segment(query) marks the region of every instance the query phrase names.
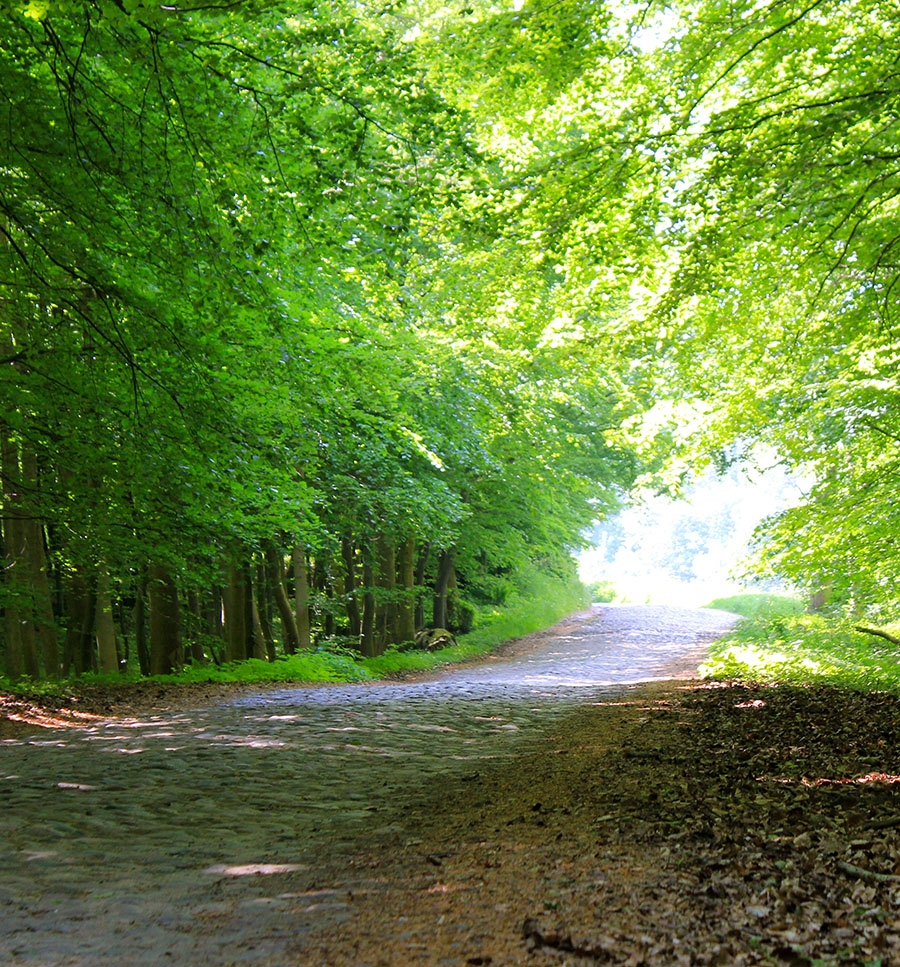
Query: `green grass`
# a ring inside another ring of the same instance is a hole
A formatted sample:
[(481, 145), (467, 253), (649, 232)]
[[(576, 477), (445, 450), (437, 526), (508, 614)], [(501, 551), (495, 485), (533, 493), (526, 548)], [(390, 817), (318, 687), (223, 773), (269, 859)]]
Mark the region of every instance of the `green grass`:
[(743, 622), (731, 633), (712, 645), (709, 660), (699, 668), (702, 676), (713, 679), (739, 679), (765, 683), (802, 685), (819, 684), (868, 691), (882, 690), (900, 692), (900, 650), (888, 642), (854, 631), (852, 626), (840, 620), (819, 615), (760, 614)]
[(804, 604), (798, 599), (793, 597), (768, 593), (747, 593), (727, 597), (714, 599), (705, 607), (720, 609), (741, 615), (746, 618), (770, 617), (801, 614), (804, 610)]

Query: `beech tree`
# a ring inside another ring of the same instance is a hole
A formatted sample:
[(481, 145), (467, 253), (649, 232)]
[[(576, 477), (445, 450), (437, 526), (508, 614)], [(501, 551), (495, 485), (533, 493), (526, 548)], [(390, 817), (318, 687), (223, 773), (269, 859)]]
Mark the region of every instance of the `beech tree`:
[(769, 568), (815, 588), (825, 584), (877, 614), (896, 611), (897, 584), (889, 566), (896, 472), (898, 320), (895, 296), (898, 275), (896, 198), (900, 181), (896, 111), (897, 10), (881, 2), (823, 3), (705, 4), (678, 7), (682, 20), (659, 55), (660, 77), (669, 93), (659, 95), (668, 124), (665, 153), (672, 185), (663, 240), (670, 254), (655, 317), (662, 343), (676, 363), (682, 393), (703, 403), (709, 414), (708, 445), (763, 439), (817, 480), (804, 505), (785, 514), (760, 536)]
[[(615, 503), (641, 466), (624, 424), (645, 404), (641, 378), (607, 334), (628, 293), (629, 275), (610, 277), (611, 248), (624, 245), (636, 267), (650, 245), (621, 211), (648, 208), (652, 192), (609, 192), (578, 203), (573, 189), (615, 158), (623, 186), (646, 162), (620, 140), (602, 160), (585, 155), (582, 135), (608, 139), (615, 124), (601, 112), (561, 130), (562, 111), (588, 73), (598, 87), (614, 74), (604, 11), (592, 4), (568, 2), (551, 15), (533, 3), (507, 16), (479, 3), (454, 22), (411, 7), (364, 13), (350, 3), (310, 9), (255, 3), (7, 2), (1, 4), (0, 109), (8, 136), (0, 144), (0, 250), (3, 531), (6, 566), (2, 588), (7, 672), (14, 677), (77, 673), (122, 662), (132, 637), (143, 672), (169, 672), (189, 656), (236, 660), (307, 647), (315, 635), (344, 634), (370, 654), (409, 636), (430, 595), (441, 621), (458, 589), (475, 599), (499, 598), (524, 564), (561, 569), (590, 517)], [(585, 233), (607, 252), (582, 273), (573, 245)], [(530, 129), (517, 120), (526, 98), (537, 110)], [(603, 306), (574, 294), (576, 277)]]

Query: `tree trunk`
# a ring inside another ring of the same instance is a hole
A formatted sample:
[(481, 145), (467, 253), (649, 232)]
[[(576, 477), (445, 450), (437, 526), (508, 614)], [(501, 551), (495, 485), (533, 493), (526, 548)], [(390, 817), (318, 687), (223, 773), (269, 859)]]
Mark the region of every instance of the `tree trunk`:
[(190, 643), (190, 655), (192, 661), (201, 663), (206, 660), (202, 644), (201, 637), (204, 626), (204, 617), (199, 594), (194, 588), (188, 591), (188, 609), (192, 617), (192, 631)]
[(66, 577), (67, 620), (63, 676), (66, 677), (71, 673), (77, 676), (91, 670), (94, 635), (95, 594), (87, 581), (78, 570), (71, 570)]
[(395, 642), (400, 643), (414, 640), (416, 628), (415, 623), (415, 541), (410, 539), (405, 541), (400, 545), (398, 559), (398, 569), (399, 583), (403, 593), (397, 604), (397, 618)]
[(97, 594), (95, 614), (95, 627), (98, 649), (99, 672), (112, 674), (119, 671), (119, 663), (109, 573), (105, 567), (101, 565), (97, 575)]
[[(43, 525), (36, 512), (32, 511), (31, 518), (28, 522), (27, 546), (33, 595), (35, 630), (38, 648), (43, 661), (45, 677), (57, 678), (59, 674), (59, 647), (58, 632), (53, 610)], [(36, 494), (39, 484), (37, 459), (33, 450), (26, 447), (22, 455), (23, 478), (30, 491)]]
[(454, 573), (454, 566), (456, 550), (452, 547), (441, 551), (440, 555), (437, 579), (435, 585), (433, 604), (433, 628), (446, 628), (448, 619), (447, 599), (451, 578)]
[(376, 625), (375, 642), (378, 655), (383, 653), (394, 638), (396, 621), (396, 608), (393, 597), (396, 581), (396, 559), (395, 544), (384, 538), (379, 538), (376, 543), (377, 567), (376, 579), (378, 598), (376, 612)]
[(152, 675), (167, 674), (173, 672), (180, 663), (179, 658), (180, 645), (179, 634), (179, 609), (177, 589), (174, 579), (168, 569), (160, 565), (150, 565), (148, 583), (149, 601), (150, 651), (150, 670)]
[(326, 637), (332, 637), (335, 633), (334, 598), (334, 588), (331, 565), (331, 557), (323, 553), (316, 559), (315, 582), (314, 586), (322, 593), (322, 620), (323, 632)]
[(226, 564), (226, 578), (223, 601), (224, 607), (225, 657), (226, 662), (245, 660), (248, 656), (248, 629), (253, 617), (247, 613), (246, 576), (244, 567), (239, 559), (233, 558)]
[(374, 578), (372, 564), (368, 554), (364, 554), (363, 571), (363, 580), (364, 590), (361, 628), (360, 649), (365, 656), (372, 657), (376, 656), (375, 629), (375, 596), (373, 584)]
[(415, 630), (422, 630), (425, 626), (425, 599), (423, 593), (425, 578), (432, 543), (426, 542), (422, 547), (416, 563), (414, 583), (416, 589), (415, 596), (414, 619)]
[(344, 567), (344, 587), (349, 636), (359, 639), (361, 632), (361, 618), (357, 593), (355, 551), (353, 543), (347, 538), (343, 538), (341, 545), (341, 550)]
[(298, 640), (299, 649), (309, 649), (311, 645), (309, 602), (309, 581), (308, 564), (305, 549), (299, 545), (295, 545), (292, 550), (292, 562), (294, 574), (295, 592), (295, 612)]
[(282, 625), (285, 649), (288, 654), (294, 654), (299, 649), (299, 635), (294, 614), (284, 585), (282, 559), (274, 544), (266, 541), (265, 550), (268, 582), (275, 599)]
[(256, 586), (257, 592), (255, 600), (257, 609), (254, 622), (258, 621), (260, 634), (264, 643), (265, 657), (269, 662), (274, 662), (277, 658), (271, 623), (269, 619), (268, 596), (268, 590), (265, 565), (261, 563), (257, 568), (257, 579)]
[(142, 574), (137, 585), (134, 611), (135, 633), (135, 643), (141, 675), (146, 676), (150, 674), (150, 653), (147, 635), (146, 618), (146, 604), (145, 597), (147, 589), (146, 577)]
[(253, 594), (250, 603), (253, 633), (251, 657), (263, 661), (267, 660), (267, 648), (256, 594)]
[(22, 513), (21, 473), (17, 448), (9, 432), (4, 427), (0, 444), (0, 466), (3, 488), (3, 541), (5, 557), (4, 579), (5, 591), (4, 607), (7, 660), (7, 674), (14, 680), (24, 676), (37, 680), (40, 674), (34, 619), (31, 563), (28, 545), (28, 524)]

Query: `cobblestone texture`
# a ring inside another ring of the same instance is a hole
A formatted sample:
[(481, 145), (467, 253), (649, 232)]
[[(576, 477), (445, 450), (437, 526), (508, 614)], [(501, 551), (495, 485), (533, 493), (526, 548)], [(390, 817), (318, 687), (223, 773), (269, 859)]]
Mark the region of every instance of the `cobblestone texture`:
[(587, 621), (525, 653), (400, 684), (277, 688), (204, 708), (139, 718), (107, 720), (87, 729), (51, 730), (0, 743), (0, 964), (12, 967), (156, 967), (160, 965), (296, 965), (289, 949), (310, 925), (327, 916), (337, 928), (350, 909), (344, 884), (338, 892), (330, 875), (362, 840), (407, 843), (415, 838), (414, 810), (405, 809), (425, 784), (440, 783), (442, 776), (475, 772), (481, 760), (512, 756), (539, 742), (549, 726), (582, 702), (628, 684), (668, 676), (703, 644), (727, 629), (736, 618), (723, 612), (655, 607), (598, 606)]

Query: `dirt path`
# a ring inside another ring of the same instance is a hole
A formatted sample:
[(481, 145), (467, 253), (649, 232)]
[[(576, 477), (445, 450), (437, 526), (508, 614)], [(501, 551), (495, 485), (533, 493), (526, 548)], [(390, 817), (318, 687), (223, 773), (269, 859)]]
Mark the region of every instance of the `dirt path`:
[[(586, 749), (618, 749), (640, 722), (645, 697), (627, 698), (635, 682), (670, 677), (692, 667), (704, 642), (730, 625), (733, 616), (684, 609), (604, 607), (550, 636), (521, 644), (504, 658), (416, 681), (364, 686), (267, 689), (211, 705), (88, 721), (87, 727), (47, 729), (4, 740), (0, 749), (0, 842), (2, 846), (0, 963), (24, 967), (182, 964), (251, 965), (451, 963), (536, 962), (535, 956), (581, 956), (547, 941), (544, 925), (525, 938), (521, 911), (549, 908), (542, 865), (567, 835), (582, 836), (573, 807), (559, 805), (552, 823), (543, 814), (584, 784), (583, 764), (557, 771), (555, 763), (577, 763), (582, 726), (572, 727), (587, 710), (611, 709)], [(450, 906), (408, 930), (402, 917), (414, 918), (412, 896)], [(504, 869), (496, 850), (521, 859), (491, 888), (492, 873), (472, 879), (472, 864), (485, 871)], [(500, 847), (481, 834), (493, 824), (504, 831)], [(582, 806), (591, 823), (601, 822), (593, 806)]]

